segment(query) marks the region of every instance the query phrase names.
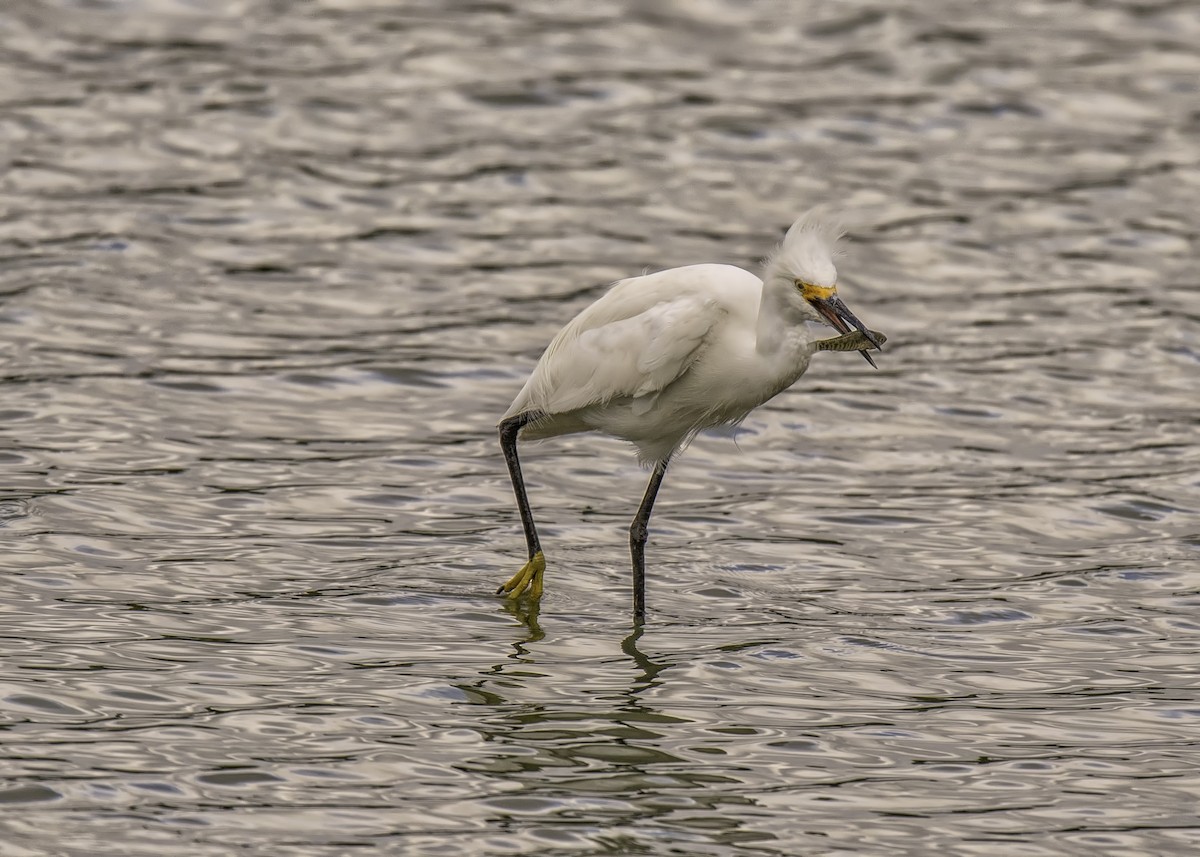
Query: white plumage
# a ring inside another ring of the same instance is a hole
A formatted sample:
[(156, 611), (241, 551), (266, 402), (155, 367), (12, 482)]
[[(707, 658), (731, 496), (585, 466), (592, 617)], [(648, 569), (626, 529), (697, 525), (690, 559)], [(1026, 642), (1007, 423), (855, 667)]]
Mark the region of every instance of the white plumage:
[[(721, 265), (696, 265), (620, 281), (561, 330), (546, 350), (526, 384), (503, 418), (534, 410), (538, 414), (520, 436), (531, 439), (595, 429), (634, 442), (644, 463), (653, 463), (667, 456), (689, 433), (713, 423), (709, 416), (716, 404), (706, 395), (704, 377), (722, 364), (727, 370), (736, 371), (738, 349), (753, 348), (753, 335), (740, 343), (716, 333), (751, 326), (757, 309), (758, 278), (740, 269)], [(713, 354), (714, 346), (725, 354)]]
[[(847, 335), (853, 326), (863, 333), (863, 349), (880, 343), (849, 311), (836, 295), (836, 271), (833, 261), (838, 229), (809, 214), (797, 219), (766, 264), (762, 279), (743, 269), (723, 264), (690, 265), (619, 281), (557, 333), (501, 422), (501, 434), (527, 536), (531, 561), (501, 590), (515, 596), (528, 587), (540, 596), (542, 559), (517, 462), (516, 439), (537, 439), (594, 430), (632, 442), (641, 461), (656, 468), (631, 535), (636, 583), (649, 511), (670, 457), (702, 429), (739, 423), (749, 412), (794, 383), (806, 370), (816, 345), (805, 322), (825, 321)], [(635, 585), (635, 615), (642, 603)]]

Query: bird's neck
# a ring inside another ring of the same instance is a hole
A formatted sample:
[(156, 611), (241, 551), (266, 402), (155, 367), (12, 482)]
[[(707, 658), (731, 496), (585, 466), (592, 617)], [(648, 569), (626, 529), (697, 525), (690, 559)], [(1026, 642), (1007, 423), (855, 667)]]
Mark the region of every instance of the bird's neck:
[(809, 334), (804, 322), (808, 320), (797, 306), (790, 292), (794, 287), (790, 280), (774, 276), (769, 270), (764, 281), (756, 328), (756, 350), (762, 356), (778, 364), (795, 365), (802, 371), (809, 357)]

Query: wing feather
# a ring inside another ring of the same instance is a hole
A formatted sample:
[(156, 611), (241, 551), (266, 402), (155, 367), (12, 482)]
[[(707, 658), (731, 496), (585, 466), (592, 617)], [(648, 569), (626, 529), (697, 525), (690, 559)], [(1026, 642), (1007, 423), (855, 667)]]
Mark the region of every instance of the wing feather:
[[(565, 327), (547, 349), (509, 414), (535, 409), (553, 416), (623, 397), (633, 398), (635, 413), (649, 410), (656, 395), (686, 372), (701, 353), (708, 338), (727, 312), (719, 302), (691, 294), (673, 295), (646, 305), (615, 300), (607, 307), (603, 298)], [(609, 295), (617, 295), (622, 282)], [(626, 315), (621, 309), (637, 310)]]

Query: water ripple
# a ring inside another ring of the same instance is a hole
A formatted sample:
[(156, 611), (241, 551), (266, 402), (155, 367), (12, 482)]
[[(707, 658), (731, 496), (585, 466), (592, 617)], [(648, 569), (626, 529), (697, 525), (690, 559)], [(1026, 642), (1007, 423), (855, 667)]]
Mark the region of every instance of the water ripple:
[[(401, 4), (47, 0), (0, 11), (0, 135), (6, 154), (0, 222), (1, 531), (5, 536), (3, 704), (3, 840), (15, 854), (98, 853), (119, 840), (125, 855), (332, 855), (367, 846), (400, 853), (997, 854), (1189, 853), (1200, 843), (1194, 808), (1200, 542), (1195, 415), (1200, 316), (1193, 270), (1199, 24), (1187, 4), (1028, 4), (998, 12), (960, 1), (843, 8), (784, 3)], [(522, 543), (493, 426), (556, 328), (619, 276), (702, 260), (754, 266), (800, 209), (831, 201), (850, 224), (842, 287), (890, 339), (878, 370), (822, 354), (802, 382), (754, 414), (733, 439), (702, 436), (674, 467), (656, 510), (649, 569), (650, 626), (630, 634), (626, 528), (646, 478), (619, 442), (577, 437), (527, 449), (524, 460), (550, 563), (542, 607), (496, 602), (490, 592), (522, 559)]]

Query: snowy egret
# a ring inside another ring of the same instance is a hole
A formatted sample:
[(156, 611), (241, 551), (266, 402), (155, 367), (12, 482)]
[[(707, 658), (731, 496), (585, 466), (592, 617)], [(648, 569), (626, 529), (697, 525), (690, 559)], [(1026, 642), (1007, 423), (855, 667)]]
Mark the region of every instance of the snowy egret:
[[(858, 350), (874, 366), (867, 348), (880, 349), (885, 337), (863, 325), (837, 296), (834, 251), (840, 231), (811, 212), (797, 219), (765, 266), (763, 279), (735, 266), (719, 264), (690, 265), (619, 281), (571, 321), (554, 337), (499, 425), (500, 443), (510, 474), (527, 545), (528, 562), (496, 592), (514, 598), (526, 593), (535, 600), (542, 596), (545, 561), (530, 508), (517, 452), (517, 442), (593, 430), (632, 442), (642, 464), (653, 469), (647, 489), (630, 528), (635, 623), (644, 621), (644, 551), (653, 505), (672, 456), (703, 429), (739, 424), (752, 410), (792, 385), (805, 371), (816, 350)], [(830, 339), (816, 340), (805, 322), (824, 322), (843, 334)]]

